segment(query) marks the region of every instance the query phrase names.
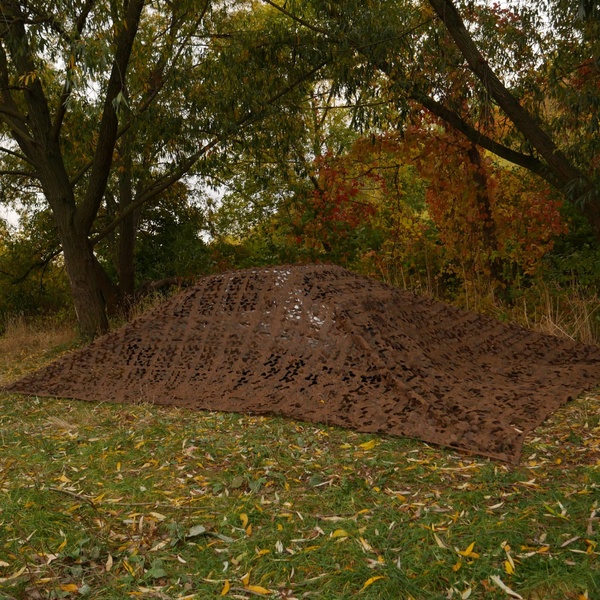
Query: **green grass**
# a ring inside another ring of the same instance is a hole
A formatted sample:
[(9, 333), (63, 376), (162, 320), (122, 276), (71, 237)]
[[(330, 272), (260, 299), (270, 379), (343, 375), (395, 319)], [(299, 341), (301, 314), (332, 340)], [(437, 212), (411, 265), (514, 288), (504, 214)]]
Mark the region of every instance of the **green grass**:
[[(280, 419), (160, 408), (149, 405), (114, 405), (0, 395), (0, 599), (85, 598), (102, 599), (155, 598), (257, 598), (382, 599), (511, 598), (496, 582), (500, 581), (526, 600), (600, 598), (600, 403), (597, 395), (580, 398), (555, 415), (527, 441), (522, 466), (516, 467), (431, 446), (414, 440), (374, 436)], [(19, 356), (19, 365), (3, 357), (4, 377), (45, 362), (53, 355), (39, 349), (30, 357)]]

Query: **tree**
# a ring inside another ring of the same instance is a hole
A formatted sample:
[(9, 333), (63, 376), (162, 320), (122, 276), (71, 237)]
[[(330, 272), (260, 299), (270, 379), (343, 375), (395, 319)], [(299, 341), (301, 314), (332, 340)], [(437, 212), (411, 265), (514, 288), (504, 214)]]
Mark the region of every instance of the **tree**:
[[(284, 98), (295, 92), (302, 95), (302, 85), (323, 67), (322, 55), (308, 51), (291, 52), (292, 45), (302, 48), (303, 39), (291, 27), (282, 27), (263, 10), (248, 11), (249, 2), (220, 3), (187, 1), (89, 0), (75, 2), (59, 0), (52, 2), (8, 0), (0, 6), (0, 117), (5, 127), (5, 138), (14, 140), (0, 150), (5, 155), (3, 176), (33, 179), (52, 211), (66, 266), (80, 329), (86, 336), (107, 331), (107, 309), (132, 292), (134, 284), (133, 260), (136, 233), (144, 208), (189, 174), (204, 176), (223, 159), (218, 154), (208, 155), (220, 145), (241, 143), (243, 128), (250, 130), (259, 120), (271, 117)], [(95, 245), (116, 235), (119, 286), (108, 276), (95, 251)]]
[[(599, 71), (597, 64), (599, 45), (597, 3), (581, 2), (580, 17), (574, 4), (554, 0), (544, 3), (520, 4), (518, 9), (504, 8), (498, 3), (460, 2), (461, 11), (453, 0), (430, 0), (417, 5), (413, 2), (347, 2), (342, 6), (323, 0), (308, 2), (286, 2), (285, 7), (268, 0), (262, 0), (315, 34), (315, 43), (330, 46), (337, 59), (328, 71), (340, 94), (350, 99), (373, 97), (387, 100), (397, 111), (396, 122), (401, 129), (417, 111), (427, 110), (458, 130), (474, 144), (532, 172), (566, 194), (586, 217), (600, 239), (600, 203), (597, 136)], [(583, 70), (589, 73), (587, 91), (591, 98), (578, 117), (569, 123), (572, 133), (582, 134), (582, 123), (586, 118), (596, 126), (586, 132), (586, 153), (566, 138), (564, 129), (552, 113), (574, 113), (572, 107), (566, 106), (564, 88), (577, 89), (577, 74)], [(363, 113), (363, 127), (381, 126), (380, 116), (367, 113)], [(552, 19), (552, 29), (547, 26), (547, 18)]]

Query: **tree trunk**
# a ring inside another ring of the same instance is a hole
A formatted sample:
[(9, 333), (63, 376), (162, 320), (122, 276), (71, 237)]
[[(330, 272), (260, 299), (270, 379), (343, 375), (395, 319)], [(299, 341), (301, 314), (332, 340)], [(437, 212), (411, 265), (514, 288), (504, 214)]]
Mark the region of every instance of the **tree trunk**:
[(485, 250), (488, 256), (491, 281), (494, 291), (500, 295), (504, 300), (508, 300), (508, 290), (509, 284), (504, 273), (503, 262), (498, 255), (500, 246), (497, 230), (492, 211), (489, 190), (489, 183), (477, 144), (472, 143), (467, 152), (468, 159), (473, 168), (473, 177), (476, 188), (476, 202), (479, 219), (482, 229), (482, 239)]
[(61, 234), (65, 265), (71, 287), (73, 301), (81, 334), (85, 337), (92, 338), (108, 331), (109, 325), (106, 313), (106, 300), (98, 280), (98, 270), (100, 266), (95, 257), (87, 236), (78, 234), (73, 230), (64, 232)]
[(107, 302), (111, 297), (110, 290), (106, 283), (112, 284), (96, 258), (86, 231), (79, 231), (75, 223), (76, 205), (74, 196), (62, 158), (56, 148), (48, 143), (44, 156), (38, 158), (39, 169), (38, 176), (46, 198), (52, 210), (63, 252), (64, 262), (70, 285), (79, 328), (81, 335), (87, 338), (91, 338), (108, 331), (109, 326), (106, 312)]

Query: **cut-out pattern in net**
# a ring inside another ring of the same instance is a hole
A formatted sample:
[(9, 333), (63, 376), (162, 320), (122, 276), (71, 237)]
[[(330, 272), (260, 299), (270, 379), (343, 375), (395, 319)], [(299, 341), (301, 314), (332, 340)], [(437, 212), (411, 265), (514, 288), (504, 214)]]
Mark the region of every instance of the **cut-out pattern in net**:
[(10, 391), (36, 395), (116, 402), (148, 402), (202, 409), (283, 415), (298, 419), (352, 428), (359, 431), (402, 435), (518, 463), (524, 436), (564, 402), (600, 382), (600, 349), (536, 333), (414, 295), (330, 265), (307, 265), (237, 271), (209, 277), (140, 318), (6, 387)]

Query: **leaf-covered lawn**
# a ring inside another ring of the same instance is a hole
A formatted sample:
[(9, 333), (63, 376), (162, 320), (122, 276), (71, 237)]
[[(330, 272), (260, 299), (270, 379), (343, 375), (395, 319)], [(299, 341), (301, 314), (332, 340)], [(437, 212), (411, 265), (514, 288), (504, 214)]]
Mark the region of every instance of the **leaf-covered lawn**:
[(600, 598), (600, 402), (596, 394), (577, 400), (558, 413), (528, 441), (522, 466), (515, 467), (430, 446), (417, 441), (374, 436), (280, 419), (217, 413), (199, 413), (141, 405), (112, 405), (0, 395), (0, 599), (81, 598), (286, 598), (431, 599), (460, 598), (589, 599)]

